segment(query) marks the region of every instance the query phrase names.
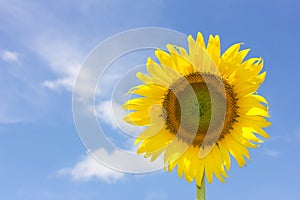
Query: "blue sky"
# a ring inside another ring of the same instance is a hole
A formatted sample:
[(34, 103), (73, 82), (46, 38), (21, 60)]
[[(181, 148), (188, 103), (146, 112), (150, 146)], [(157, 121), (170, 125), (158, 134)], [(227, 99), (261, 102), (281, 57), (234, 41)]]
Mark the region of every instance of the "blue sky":
[[(300, 134), (299, 113), (300, 91), (298, 87), (300, 40), (299, 2), (290, 0), (243, 1), (239, 0), (207, 1), (172, 1), (166, 0), (148, 1), (94, 0), (80, 1), (28, 1), (14, 0), (8, 1), (0, 0), (0, 92), (1, 96), (0, 107), (0, 199), (19, 200), (100, 199), (194, 199), (195, 185), (179, 179), (175, 173), (158, 172), (140, 175), (127, 174), (111, 170), (100, 164), (87, 155), (86, 151), (77, 134), (72, 113), (72, 90), (75, 79), (82, 62), (93, 48), (107, 38), (122, 31), (134, 28), (151, 26), (168, 28), (195, 36), (200, 30), (207, 39), (210, 33), (221, 35), (222, 50), (237, 42), (244, 42), (243, 48), (251, 48), (250, 56), (261, 56), (265, 59), (266, 80), (259, 92), (269, 99), (272, 126), (266, 130), (272, 136), (258, 149), (250, 150), (251, 160), (246, 167), (240, 169), (234, 161), (225, 184), (215, 179), (214, 183), (207, 185), (207, 199), (254, 199), (261, 200), (270, 199), (277, 200), (286, 199), (295, 200), (300, 198), (300, 176), (299, 172)], [(130, 146), (129, 140), (119, 132), (112, 122), (110, 114), (105, 108), (107, 98), (99, 102), (99, 121), (107, 131), (111, 133), (117, 144), (125, 148)], [(146, 59), (144, 52), (119, 61), (119, 65), (126, 63), (127, 65), (140, 64)], [(147, 51), (151, 57), (153, 52)], [(114, 158), (122, 160), (121, 156)]]

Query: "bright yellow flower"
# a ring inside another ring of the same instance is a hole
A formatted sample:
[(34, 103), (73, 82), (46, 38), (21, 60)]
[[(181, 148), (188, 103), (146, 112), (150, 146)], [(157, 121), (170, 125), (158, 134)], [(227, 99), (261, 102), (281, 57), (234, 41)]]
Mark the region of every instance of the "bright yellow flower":
[(240, 168), (246, 164), (245, 158), (250, 159), (248, 149), (257, 147), (259, 143), (263, 142), (257, 135), (267, 138), (270, 136), (262, 129), (271, 125), (265, 118), (269, 117), (267, 100), (256, 92), (265, 79), (266, 72), (260, 73), (264, 64), (261, 58), (253, 58), (245, 59), (250, 49), (240, 50), (240, 44), (234, 44), (221, 55), (220, 50), (220, 40), (218, 35), (209, 37), (207, 48), (202, 35), (199, 32), (195, 41), (192, 36), (188, 36), (188, 52), (183, 48), (168, 44), (167, 46), (168, 52), (159, 49), (155, 51), (159, 64), (149, 57), (146, 66), (150, 76), (137, 72), (137, 77), (144, 83), (131, 89), (129, 93), (141, 96), (129, 100), (123, 105), (124, 109), (132, 111), (123, 119), (130, 124), (147, 127), (136, 140), (135, 144), (139, 143), (138, 154), (142, 153), (153, 161), (163, 152), (165, 167), (170, 172), (177, 166), (178, 177), (184, 176), (189, 183), (195, 179), (198, 186), (200, 186), (205, 173), (207, 180), (211, 183), (214, 175), (223, 182), (231, 165), (231, 156), (235, 158)]

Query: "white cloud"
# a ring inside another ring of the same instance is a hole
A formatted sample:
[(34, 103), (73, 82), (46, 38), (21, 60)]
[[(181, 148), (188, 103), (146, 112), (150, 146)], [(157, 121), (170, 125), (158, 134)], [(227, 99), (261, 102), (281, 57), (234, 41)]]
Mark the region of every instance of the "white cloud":
[[(54, 80), (47, 80), (42, 83), (42, 85), (50, 89), (54, 90), (67, 89), (68, 91), (72, 91), (76, 78), (81, 66), (81, 63), (84, 57), (84, 55), (78, 47), (70, 41), (65, 40), (57, 38), (54, 39), (49, 36), (45, 36), (39, 37), (35, 40), (35, 51), (44, 59), (45, 59), (50, 66), (52, 71), (60, 77)], [(49, 38), (51, 38), (51, 42), (49, 42)]]
[[(41, 58), (45, 60), (52, 71), (57, 75), (57, 79), (51, 80), (46, 80), (41, 84), (49, 89), (58, 90), (63, 89), (72, 90), (74, 82), (82, 61), (87, 52), (81, 52), (83, 45), (75, 45), (80, 43), (78, 38), (85, 39), (80, 36), (76, 36), (67, 28), (73, 24), (64, 21), (57, 17), (58, 13), (50, 11), (48, 8), (55, 5), (47, 6), (47, 4), (34, 2), (27, 2), (16, 0), (14, 1), (0, 1), (0, 16), (8, 28), (6, 29), (22, 33), (22, 37), (17, 37), (20, 45), (24, 45), (35, 53)], [(1, 54), (2, 59), (15, 62), (19, 60), (19, 55), (14, 52), (6, 51)]]
[[(98, 148), (100, 149), (91, 152), (91, 155), (88, 154), (82, 159), (72, 167), (60, 169), (58, 172), (59, 175), (70, 175), (73, 180), (80, 180), (87, 181), (94, 178), (104, 181), (108, 183), (113, 183), (122, 179), (126, 175), (122, 172), (138, 173), (138, 174), (161, 170), (164, 164), (162, 156), (159, 156), (156, 160), (152, 162), (148, 159), (144, 158), (142, 155), (138, 155), (130, 152), (117, 149), (109, 153), (105, 148)], [(105, 165), (95, 159), (96, 158), (106, 163)], [(113, 167), (107, 167), (111, 165)], [(113, 170), (117, 169), (121, 171)]]
[(113, 106), (114, 106), (112, 102), (108, 100), (100, 103), (96, 108), (96, 115), (104, 122), (109, 125), (113, 128), (116, 129), (118, 126), (116, 122), (114, 117), (115, 117), (112, 111), (113, 111)]
[(141, 132), (144, 128), (142, 127), (134, 126), (127, 123), (122, 119), (127, 115), (127, 111), (123, 110), (120, 105), (112, 101), (108, 100), (100, 102), (95, 108), (96, 116), (98, 117), (105, 123), (111, 126), (114, 130), (118, 130), (119, 129), (126, 133), (127, 133), (132, 136), (136, 136), (141, 133)]
[(98, 179), (102, 180), (108, 183), (113, 183), (123, 178), (124, 174), (115, 170), (112, 169), (105, 166), (89, 155), (86, 155), (82, 160), (77, 163), (74, 167), (70, 168), (65, 168), (58, 171), (58, 174), (63, 175), (69, 175), (75, 180), (89, 180), (94, 177)]
[[(53, 4), (33, 2), (26, 2), (18, 0), (11, 1), (0, 1), (0, 15), (1, 21), (7, 28), (4, 30), (11, 30), (16, 33), (21, 33), (20, 37), (16, 36), (16, 41), (30, 49), (46, 60), (51, 69), (57, 77), (55, 80), (46, 80), (41, 84), (50, 89), (55, 90), (66, 89), (71, 92), (81, 63), (88, 54), (89, 50), (109, 36), (118, 32), (123, 31), (131, 27), (143, 26), (147, 20), (162, 22), (160, 15), (164, 4), (164, 1), (151, 1), (141, 2), (137, 1), (134, 6), (127, 9), (123, 9), (128, 3), (121, 1), (116, 2), (107, 0), (96, 1), (90, 0), (82, 2), (78, 0), (71, 5), (68, 1), (60, 1), (60, 4)], [(70, 19), (65, 16), (64, 6), (68, 6), (75, 18)], [(14, 54), (5, 55), (6, 59), (15, 60), (18, 58)], [(127, 20), (123, 20), (125, 23), (119, 26), (120, 16), (126, 16)], [(140, 19), (138, 16), (141, 11), (145, 14), (146, 18)], [(94, 22), (86, 23), (86, 21), (90, 21), (95, 18)], [(112, 22), (107, 24), (107, 18)], [(79, 30), (78, 27), (86, 27)], [(74, 20), (79, 23), (73, 23)]]
[(7, 62), (14, 62), (19, 63), (19, 54), (16, 52), (5, 50), (1, 52), (1, 59)]
[(11, 118), (7, 116), (3, 116), (3, 113), (0, 113), (0, 124), (12, 124), (19, 123), (24, 121), (24, 119), (18, 118)]
[(42, 85), (52, 90), (57, 90), (55, 91), (59, 90), (63, 87), (67, 88), (66, 89), (71, 91), (73, 87), (74, 78), (69, 76), (70, 77), (60, 78), (59, 78), (55, 80), (47, 80), (42, 82)]
[(266, 155), (270, 157), (276, 157), (280, 156), (281, 153), (279, 151), (268, 149), (267, 149), (264, 151), (265, 155)]
[(42, 82), (42, 86), (46, 87), (52, 90), (58, 91), (62, 89), (67, 89), (65, 90), (72, 91), (73, 89), (73, 87), (76, 80), (76, 74), (72, 74), (64, 73), (63, 77), (62, 78), (58, 78), (54, 80), (47, 80)]

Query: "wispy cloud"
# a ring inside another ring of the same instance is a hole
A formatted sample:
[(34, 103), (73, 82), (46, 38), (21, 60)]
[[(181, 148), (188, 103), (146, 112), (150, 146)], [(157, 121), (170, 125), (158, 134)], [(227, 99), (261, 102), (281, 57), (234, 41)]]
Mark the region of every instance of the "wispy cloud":
[(7, 116), (1, 116), (3, 113), (0, 113), (0, 120), (0, 124), (12, 124), (19, 123), (24, 121), (24, 119), (20, 118), (10, 118)]
[[(46, 80), (41, 84), (49, 89), (56, 90), (67, 89), (68, 91), (72, 91), (76, 78), (81, 66), (81, 63), (84, 57), (85, 53), (83, 53), (81, 49), (76, 45), (76, 42), (57, 37), (58, 38), (53, 38), (46, 34), (35, 39), (34, 46), (35, 51), (47, 62), (53, 72), (58, 75), (58, 78), (53, 80)], [(51, 43), (49, 40), (51, 37)]]
[(7, 50), (3, 50), (0, 55), (1, 55), (1, 59), (7, 62), (12, 62), (19, 63), (20, 59), (19, 61), (19, 54), (16, 52)]
[(118, 172), (112, 169), (105, 166), (99, 162), (94, 158), (91, 156), (87, 154), (82, 160), (77, 163), (74, 167), (70, 168), (64, 168), (58, 171), (58, 174), (63, 175), (69, 175), (75, 180), (84, 180), (86, 181), (91, 179), (94, 178), (104, 181), (108, 183), (113, 183), (123, 178), (124, 174), (120, 172)]
[[(120, 180), (124, 177), (124, 173), (115, 170), (112, 168), (116, 168), (126, 172), (145, 173), (162, 169), (164, 165), (162, 156), (158, 157), (154, 162), (150, 162), (150, 160), (145, 158), (141, 155), (137, 155), (129, 156), (128, 151), (124, 151), (117, 149), (109, 153), (105, 148), (100, 148), (90, 153), (96, 157), (94, 158), (89, 154), (85, 155), (81, 160), (72, 167), (64, 168), (58, 171), (58, 175), (69, 175), (75, 180), (81, 180), (86, 181), (95, 178), (104, 181), (108, 183), (113, 183)], [(103, 160), (106, 164), (105, 165), (96, 160), (96, 158)], [(109, 163), (112, 167), (109, 167)]]
[[(62, 1), (58, 4), (54, 4), (46, 2), (26, 2), (18, 0), (11, 1), (0, 1), (0, 22), (6, 27), (5, 31), (12, 30), (17, 33), (18, 41), (20, 44), (25, 46), (44, 59), (57, 78), (53, 80), (46, 80), (42, 82), (42, 85), (50, 89), (55, 90), (68, 89), (66, 90), (71, 91), (73, 85), (81, 63), (90, 50), (97, 44), (104, 39), (115, 33), (134, 27), (142, 26), (148, 21), (154, 21), (163, 22), (160, 16), (164, 5), (164, 1), (144, 1), (146, 2), (135, 1), (134, 6), (128, 7), (124, 10), (123, 8), (127, 6), (127, 2), (118, 1), (118, 2), (105, 0), (97, 1), (90, 0), (83, 2), (79, 1), (75, 1), (71, 4), (67, 1)], [(6, 60), (17, 60), (18, 58), (14, 52), (6, 52), (4, 56)], [(70, 22), (69, 16), (63, 8), (67, 5), (74, 14)], [(121, 27), (119, 23), (121, 15), (126, 17), (126, 19), (122, 19), (124, 23)], [(145, 14), (143, 18), (138, 17), (140, 12)], [(107, 18), (111, 20), (107, 24)], [(94, 23), (89, 19), (93, 19)], [(19, 38), (19, 33), (22, 33)]]
[(275, 157), (273, 158), (280, 156), (281, 153), (280, 152), (276, 150), (266, 149), (264, 152), (264, 154), (270, 157)]

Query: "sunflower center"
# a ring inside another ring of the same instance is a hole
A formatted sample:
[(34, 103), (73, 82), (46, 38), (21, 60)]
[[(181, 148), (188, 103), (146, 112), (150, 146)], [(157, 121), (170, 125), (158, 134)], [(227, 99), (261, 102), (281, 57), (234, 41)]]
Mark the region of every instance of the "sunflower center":
[(180, 139), (189, 143), (190, 144), (201, 146), (204, 142), (210, 144), (215, 142), (219, 139), (223, 138), (225, 134), (229, 133), (229, 129), (231, 129), (234, 122), (238, 116), (236, 110), (237, 106), (236, 105), (237, 98), (233, 92), (233, 88), (225, 81), (215, 75), (204, 73), (192, 73), (181, 78), (171, 85), (164, 99), (163, 104), (165, 111), (165, 117), (167, 128)]
[[(186, 129), (197, 127), (203, 131), (207, 130), (210, 123), (211, 115), (211, 104), (212, 104), (207, 86), (203, 83), (193, 83), (188, 87), (183, 90), (177, 93), (177, 98), (175, 101), (175, 107), (179, 109), (175, 114), (178, 122), (180, 121), (182, 126)], [(177, 100), (180, 99), (181, 103)], [(194, 120), (198, 118), (198, 121)]]

